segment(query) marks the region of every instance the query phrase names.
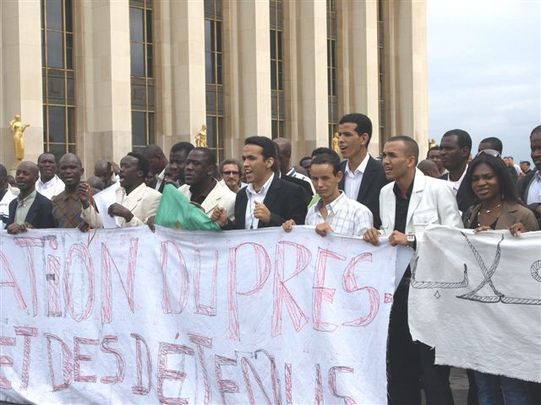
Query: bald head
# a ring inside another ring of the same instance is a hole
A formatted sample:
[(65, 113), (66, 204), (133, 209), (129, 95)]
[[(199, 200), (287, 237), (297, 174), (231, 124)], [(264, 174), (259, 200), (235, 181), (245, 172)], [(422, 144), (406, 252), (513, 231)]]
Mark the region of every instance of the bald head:
[(17, 186), (20, 190), (20, 196), (24, 197), (28, 195), (33, 192), (35, 188), (35, 184), (39, 177), (39, 170), (38, 166), (34, 163), (29, 161), (23, 161), (17, 166), (16, 173), (16, 180)]
[(107, 160), (100, 159), (95, 162), (94, 171), (94, 175), (102, 180), (105, 188), (110, 186), (112, 183), (112, 179), (113, 171), (111, 163)]
[(75, 163), (76, 164), (82, 167), (82, 163), (79, 157), (73, 153), (66, 153), (60, 158), (59, 162), (59, 166), (61, 166), (63, 162)]
[(440, 175), (438, 168), (436, 164), (436, 163), (429, 159), (427, 159), (420, 162), (419, 163), (417, 167), (422, 172), (427, 176), (438, 178)]
[(292, 150), (290, 141), (287, 138), (279, 137), (272, 140), (277, 145), (278, 149), (280, 165), (281, 172), (285, 174), (289, 170)]
[(151, 145), (147, 145), (143, 151), (143, 155), (149, 163), (149, 169), (152, 174), (158, 174), (164, 169), (168, 162), (160, 146), (153, 144), (149, 144)]

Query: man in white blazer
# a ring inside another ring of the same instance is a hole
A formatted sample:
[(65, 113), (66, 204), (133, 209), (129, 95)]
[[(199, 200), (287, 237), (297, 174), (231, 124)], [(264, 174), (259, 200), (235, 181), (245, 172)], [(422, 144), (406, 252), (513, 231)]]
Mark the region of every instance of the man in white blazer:
[(192, 202), (198, 204), (209, 218), (215, 208), (224, 208), (230, 221), (234, 221), (234, 210), (236, 197), (236, 193), (232, 192), (224, 182), (216, 180), (213, 176), (217, 169), (216, 160), (216, 155), (210, 149), (202, 147), (196, 147), (190, 151), (186, 159), (184, 173), (186, 183), (179, 187), (179, 191), (183, 193)]
[[(380, 213), (382, 222), (381, 231), (388, 238), (391, 245), (409, 246), (415, 250), (417, 243), (421, 243), (425, 228), (431, 224), (438, 224), (459, 227), (463, 227), (456, 201), (451, 190), (444, 181), (426, 176), (416, 168), (419, 154), (418, 144), (412, 138), (405, 136), (396, 136), (391, 138), (384, 144), (383, 157), (383, 165), (386, 177), (393, 181), (382, 188), (380, 194)], [(434, 351), (425, 345), (414, 343), (409, 332), (408, 319), (408, 296), (411, 273), (409, 267), (395, 292), (390, 321), (388, 345), (388, 386), (389, 404), (420, 404), (420, 377), (428, 404), (437, 404), (448, 405), (454, 403), (449, 385), (449, 367), (434, 366)], [(377, 245), (379, 241), (380, 232), (373, 228), (365, 232), (364, 239)]]
[[(110, 205), (108, 209), (108, 215), (116, 217), (117, 222), (121, 227), (140, 226), (148, 223), (149, 219), (155, 216), (160, 203), (161, 193), (145, 185), (144, 181), (147, 175), (149, 168), (148, 162), (141, 153), (129, 152), (120, 162), (120, 169), (119, 178), (120, 186), (116, 191), (116, 202)], [(99, 214), (91, 203), (90, 192), (90, 187), (86, 190), (81, 192), (81, 202), (83, 207), (81, 217), (84, 220), (89, 224), (91, 228), (102, 228), (103, 226), (101, 218)]]

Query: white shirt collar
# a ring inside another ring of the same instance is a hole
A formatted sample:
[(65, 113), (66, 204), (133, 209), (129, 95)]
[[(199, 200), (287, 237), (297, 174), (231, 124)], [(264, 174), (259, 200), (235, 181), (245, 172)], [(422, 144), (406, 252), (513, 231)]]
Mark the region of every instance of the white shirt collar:
[(351, 171), (350, 167), (349, 166), (349, 160), (346, 161), (346, 163), (345, 174), (353, 176), (357, 174), (358, 173), (364, 174), (365, 171), (369, 160), (369, 153), (367, 153), (362, 161), (354, 171)]
[(261, 195), (266, 196), (268, 189), (274, 178), (274, 173), (272, 173), (268, 180), (265, 183), (259, 192), (255, 191), (254, 186), (253, 188), (253, 183), (250, 183), (246, 189), (247, 194), (248, 192), (248, 197), (250, 194), (255, 195)]

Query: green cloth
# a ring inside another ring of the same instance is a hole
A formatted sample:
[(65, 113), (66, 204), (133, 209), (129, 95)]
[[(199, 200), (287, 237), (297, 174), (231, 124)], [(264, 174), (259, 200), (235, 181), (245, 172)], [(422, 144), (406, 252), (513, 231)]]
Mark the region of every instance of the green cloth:
[(155, 220), (155, 224), (170, 228), (178, 228), (188, 230), (198, 230), (217, 231), (221, 230), (218, 224), (212, 221), (202, 210), (191, 203), (184, 194), (179, 191), (171, 184), (167, 184), (164, 188), (157, 214)]

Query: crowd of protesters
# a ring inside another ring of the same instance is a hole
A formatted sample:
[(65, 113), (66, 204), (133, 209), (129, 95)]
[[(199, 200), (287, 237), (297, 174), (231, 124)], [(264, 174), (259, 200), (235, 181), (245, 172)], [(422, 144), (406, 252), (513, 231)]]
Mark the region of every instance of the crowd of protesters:
[[(312, 225), (321, 237), (333, 233), (363, 237), (365, 241), (377, 245), (382, 236), (387, 237), (391, 245), (408, 246), (415, 250), (427, 224), (439, 224), (473, 229), (478, 231), (507, 229), (518, 238), (522, 232), (539, 230), (541, 219), (541, 124), (519, 140), (530, 145), (532, 163), (523, 160), (517, 166), (511, 156), (502, 156), (503, 146), (500, 139), (493, 137), (483, 139), (474, 153), (470, 135), (465, 130), (455, 129), (444, 133), (438, 146), (431, 147), (425, 160), (420, 160), (418, 143), (409, 136), (393, 136), (385, 142), (381, 156), (374, 157), (367, 152), (372, 133), (371, 120), (363, 114), (354, 113), (343, 116), (339, 122), (339, 147), (341, 156), (333, 149), (320, 146), (294, 166), (291, 161), (292, 147), (288, 139), (252, 136), (245, 139), (240, 161), (229, 157), (218, 164), (215, 152), (183, 141), (173, 145), (167, 158), (160, 146), (150, 145), (140, 152), (129, 152), (117, 164), (107, 160), (96, 160), (93, 173), (86, 175), (78, 155), (69, 152), (58, 159), (50, 152), (41, 153), (36, 163), (24, 160), (17, 167), (14, 179), (0, 164), (0, 216), (8, 234), (17, 234), (32, 228), (77, 228), (83, 231), (103, 227), (103, 218), (94, 201), (94, 196), (102, 190), (114, 190), (115, 202), (108, 206), (107, 215), (114, 217), (120, 227), (147, 225), (152, 227), (166, 185), (172, 185), (223, 229), (252, 229), (281, 226), (286, 232), (295, 232), (295, 225)], [(422, 389), (428, 404), (454, 404), (449, 382), (450, 367), (434, 365), (434, 349), (412, 339), (408, 327), (407, 308), (411, 273), (408, 267), (396, 290), (390, 319), (388, 347), (388, 389), (390, 404), (420, 404)], [(470, 385), (468, 404), (533, 404), (540, 400), (539, 385), (501, 376), (472, 371), (468, 373)]]

